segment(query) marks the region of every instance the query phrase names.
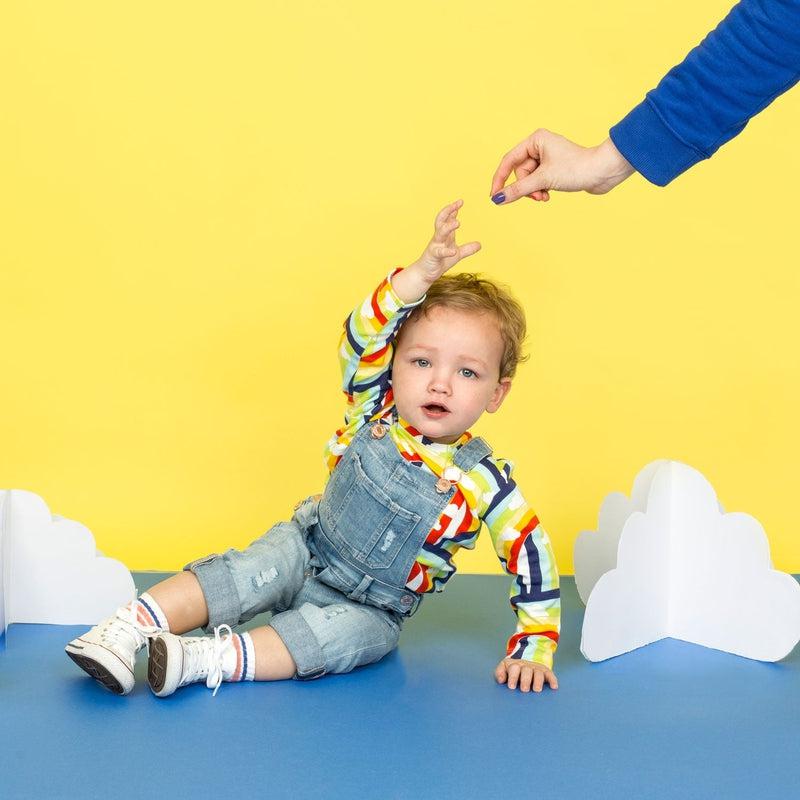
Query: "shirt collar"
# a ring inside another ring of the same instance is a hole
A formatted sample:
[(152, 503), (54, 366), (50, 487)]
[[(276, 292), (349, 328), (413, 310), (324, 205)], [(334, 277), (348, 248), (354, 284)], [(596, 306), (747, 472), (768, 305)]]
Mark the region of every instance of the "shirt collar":
[(431, 439), (420, 432), (413, 426), (395, 413), (395, 417), (398, 427), (422, 445), (434, 452), (445, 454), (456, 450), (470, 440), (472, 436), (470, 432), (466, 431), (454, 442), (449, 444), (435, 442)]

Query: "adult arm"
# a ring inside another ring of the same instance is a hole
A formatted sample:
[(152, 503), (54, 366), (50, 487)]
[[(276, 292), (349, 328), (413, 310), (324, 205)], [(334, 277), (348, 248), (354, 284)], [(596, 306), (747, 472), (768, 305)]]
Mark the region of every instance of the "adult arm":
[[(539, 129), (506, 154), (494, 174), (490, 194), (496, 204), (507, 204), (527, 195), (542, 202), (549, 199), (549, 190), (585, 191), (599, 195), (609, 191), (637, 170), (656, 185), (665, 185), (699, 161), (711, 156), (719, 147), (739, 133), (749, 120), (800, 79), (800, 0), (741, 0), (720, 24), (649, 92), (643, 101), (610, 130), (610, 137), (597, 147), (584, 147), (545, 129)], [(513, 171), (516, 181), (503, 187)]]
[(663, 186), (699, 161), (708, 158), (721, 146), (739, 133), (751, 118), (800, 79), (800, 0), (741, 0), (715, 29), (676, 66), (671, 69), (653, 90), (610, 131), (610, 137), (617, 149), (633, 167), (651, 182)]

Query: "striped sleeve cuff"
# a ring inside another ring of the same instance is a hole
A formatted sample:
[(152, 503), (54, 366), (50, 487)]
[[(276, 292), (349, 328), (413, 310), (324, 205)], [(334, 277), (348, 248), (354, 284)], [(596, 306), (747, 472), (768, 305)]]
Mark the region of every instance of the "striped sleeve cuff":
[(386, 287), (385, 297), (389, 299), (394, 306), (393, 311), (400, 309), (411, 309), (421, 304), (425, 300), (426, 294), (417, 301), (413, 303), (406, 303), (402, 301), (396, 293), (392, 284), (392, 278), (404, 270), (401, 266), (392, 270), (387, 277), (386, 282)]
[(538, 663), (552, 670), (554, 653), (556, 649), (558, 640), (558, 633), (553, 631), (546, 634), (517, 633), (509, 639), (506, 657)]

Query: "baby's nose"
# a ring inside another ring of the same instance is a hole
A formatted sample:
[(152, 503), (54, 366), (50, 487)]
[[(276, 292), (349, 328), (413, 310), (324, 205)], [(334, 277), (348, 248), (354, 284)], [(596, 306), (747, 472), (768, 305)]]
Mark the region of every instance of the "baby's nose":
[(429, 385), (430, 390), (437, 393), (441, 393), (450, 394), (450, 383), (446, 376), (436, 375), (432, 379)]

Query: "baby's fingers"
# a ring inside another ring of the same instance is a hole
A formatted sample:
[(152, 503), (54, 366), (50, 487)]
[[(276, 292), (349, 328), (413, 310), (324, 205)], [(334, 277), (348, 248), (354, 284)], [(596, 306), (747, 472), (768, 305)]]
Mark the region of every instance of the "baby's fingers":
[(480, 242), (471, 242), (464, 245), (459, 246), (447, 244), (433, 243), (429, 248), (429, 252), (433, 258), (445, 262), (445, 265), (448, 269), (463, 259), (473, 255), (481, 249)]
[(458, 255), (458, 248), (445, 245), (434, 245), (431, 250), (433, 257), (440, 260), (451, 258)]
[(457, 218), (453, 217), (448, 219), (440, 225), (437, 225), (434, 236), (434, 241), (443, 242), (447, 242), (449, 238), (460, 226), (460, 222)]
[(534, 689), (535, 687), (536, 674), (533, 669), (527, 666), (524, 666), (521, 671), (520, 683), (519, 688), (524, 693), (530, 692), (532, 681), (534, 682)]
[(457, 248), (459, 260), (466, 258), (475, 254), (481, 249), (481, 244), (476, 241), (462, 245)]
[(533, 682), (533, 690), (536, 692), (541, 692), (546, 681), (550, 688), (554, 690), (558, 689), (558, 682), (556, 677), (552, 670), (545, 668), (543, 669), (537, 668), (535, 674)]
[(441, 209), (435, 220), (435, 227), (437, 231), (453, 213), (457, 213), (458, 209), (463, 205), (463, 200), (459, 199)]
[(507, 684), (508, 688), (512, 690), (516, 689), (518, 683), (521, 670), (521, 666), (518, 662), (511, 664), (508, 668), (508, 673)]

